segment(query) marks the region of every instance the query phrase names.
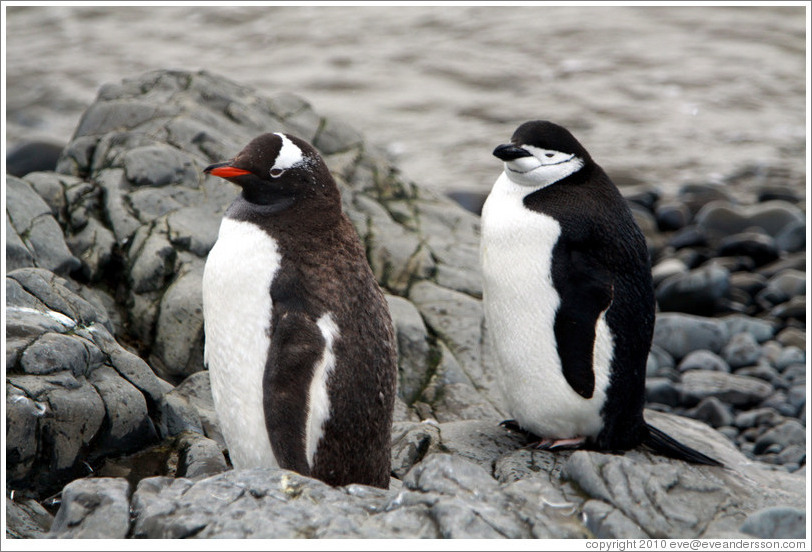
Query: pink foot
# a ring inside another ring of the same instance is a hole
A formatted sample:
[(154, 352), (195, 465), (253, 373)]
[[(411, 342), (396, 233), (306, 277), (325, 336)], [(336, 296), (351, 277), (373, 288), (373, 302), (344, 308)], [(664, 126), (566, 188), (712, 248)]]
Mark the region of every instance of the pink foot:
[(587, 439), (584, 437), (575, 437), (577, 438), (559, 439), (557, 440), (546, 438), (541, 439), (536, 442), (530, 443), (525, 447), (529, 448), (541, 450), (570, 449), (574, 449), (578, 448), (584, 444)]

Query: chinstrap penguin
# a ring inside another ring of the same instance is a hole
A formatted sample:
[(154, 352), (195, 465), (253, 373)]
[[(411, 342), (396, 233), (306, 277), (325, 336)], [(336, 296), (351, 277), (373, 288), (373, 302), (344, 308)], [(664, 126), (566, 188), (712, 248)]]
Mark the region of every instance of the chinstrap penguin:
[(649, 257), (645, 239), (618, 189), (567, 129), (547, 121), (530, 121), (518, 127), (509, 144), (498, 145), (492, 154), (504, 162), (504, 172), (499, 176), (483, 207), (481, 225), (481, 260), (483, 275), (483, 304), (500, 371), (499, 378), (512, 420), (505, 422), (506, 427), (518, 428), (532, 435), (537, 448), (587, 448), (619, 452), (643, 444), (659, 454), (700, 464), (722, 465), (717, 461), (678, 442), (646, 423), (643, 417), (646, 363), (653, 334), (655, 305)]
[(390, 444), (397, 371), (396, 346), (388, 306), (367, 262), (365, 252), (350, 221), (342, 211), (340, 193), (324, 161), (309, 143), (283, 132), (256, 137), (233, 160), (208, 166), (203, 172), (237, 183), (242, 193), (224, 213), (217, 241), (208, 256), (203, 277), (205, 344), (204, 359), (210, 373), (213, 400), (234, 468), (281, 467), (317, 478), (335, 486), (357, 483), (387, 488), (390, 480)]

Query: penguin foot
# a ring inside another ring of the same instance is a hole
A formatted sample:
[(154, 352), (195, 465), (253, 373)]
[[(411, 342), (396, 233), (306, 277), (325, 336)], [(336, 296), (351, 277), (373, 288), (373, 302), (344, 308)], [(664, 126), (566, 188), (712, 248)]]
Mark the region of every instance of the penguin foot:
[(554, 440), (556, 439), (543, 438), (536, 442), (532, 442), (525, 446), (527, 448), (539, 450), (578, 449), (585, 443), (586, 439), (585, 437), (575, 437), (577, 438), (560, 439)]
[(527, 433), (515, 420), (511, 419), (509, 420), (505, 420), (500, 423), (499, 426), (504, 428), (510, 431), (526, 434)]

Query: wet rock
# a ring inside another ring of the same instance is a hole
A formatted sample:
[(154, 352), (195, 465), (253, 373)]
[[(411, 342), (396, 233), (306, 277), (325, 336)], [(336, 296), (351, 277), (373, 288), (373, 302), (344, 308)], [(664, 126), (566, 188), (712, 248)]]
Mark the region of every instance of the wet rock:
[(801, 348), (806, 348), (806, 338), (805, 331), (798, 328), (788, 327), (780, 331), (776, 336), (776, 340), (780, 343), (786, 346), (793, 346)]
[(663, 281), (673, 276), (682, 275), (688, 273), (688, 268), (682, 260), (673, 257), (669, 257), (652, 266), (652, 276), (655, 287), (659, 285)]
[(180, 454), (178, 459), (177, 476), (192, 479), (207, 477), (225, 471), (228, 467), (224, 456), (218, 443), (197, 433), (189, 432), (180, 436), (177, 444)]
[(54, 218), (50, 207), (32, 188), (29, 183), (9, 175), (6, 180), (6, 234), (7, 238), (6, 257), (7, 267), (9, 271), (28, 266), (40, 267), (65, 276), (79, 267), (80, 263), (71, 253), (66, 244), (61, 228)]
[(778, 445), (782, 450), (791, 445), (795, 445), (804, 446), (806, 441), (806, 429), (802, 424), (795, 420), (787, 420), (764, 433), (756, 442), (754, 452), (758, 454), (762, 453), (768, 449), (771, 445)]
[(710, 371), (731, 372), (730, 367), (726, 361), (718, 355), (708, 350), (697, 350), (689, 353), (682, 359), (677, 368), (680, 372), (685, 372), (691, 370), (703, 370)]
[(33, 499), (25, 497), (17, 498), (13, 496), (5, 501), (6, 509), (6, 538), (20, 539), (45, 538), (53, 523), (53, 517), (43, 506)]
[(666, 242), (668, 246), (678, 250), (685, 248), (694, 248), (708, 246), (708, 239), (704, 230), (696, 225), (689, 225), (675, 232)]
[(428, 371), (432, 368), (431, 350), (428, 333), (422, 318), (414, 305), (405, 299), (387, 294), (387, 300), (396, 334), (399, 364), (399, 394), (408, 403), (413, 402), (418, 396), (427, 383), (429, 375)]
[(129, 483), (125, 479), (97, 478), (95, 479), (79, 479), (70, 483), (63, 489), (61, 506), (55, 517), (49, 536), (53, 538), (123, 538), (127, 536), (130, 526), (129, 520), (130, 506), (129, 500), (131, 492)]
[(779, 250), (774, 239), (770, 236), (757, 232), (744, 232), (725, 237), (721, 240), (719, 245), (718, 252), (719, 256), (746, 256), (753, 260), (755, 266), (761, 266), (774, 261), (779, 258)]
[(723, 323), (727, 330), (729, 335), (734, 336), (740, 333), (745, 333), (750, 334), (757, 343), (762, 343), (772, 338), (775, 332), (775, 324), (767, 320), (736, 314), (723, 317), (719, 320)]
[(715, 397), (725, 403), (740, 407), (746, 407), (755, 405), (767, 398), (773, 393), (773, 387), (767, 383), (755, 378), (722, 372), (690, 371), (682, 375), (682, 385), (683, 401), (689, 404), (698, 402), (707, 397)]
[(655, 210), (655, 217), (658, 228), (662, 231), (671, 231), (680, 229), (686, 226), (691, 220), (691, 214), (689, 208), (681, 202), (673, 201), (667, 202), (659, 202)]
[(790, 320), (788, 319), (804, 320), (806, 316), (806, 296), (796, 296), (788, 301), (777, 306), (770, 311), (770, 316), (781, 319)]
[(804, 509), (783, 507), (772, 507), (760, 510), (748, 516), (740, 528), (741, 532), (758, 538), (771, 539), (806, 539), (806, 513)]
[(717, 428), (730, 425), (733, 421), (733, 416), (731, 412), (731, 407), (724, 403), (716, 397), (711, 396), (702, 399), (698, 405), (688, 413), (690, 417), (708, 424), (712, 427)]
[(719, 353), (727, 342), (729, 335), (727, 327), (717, 319), (715, 319), (680, 313), (660, 313), (656, 318), (653, 339), (653, 343), (667, 352), (676, 360), (680, 360), (690, 352), (696, 350), (708, 350), (714, 353)]
[(655, 296), (660, 309), (664, 311), (676, 311), (694, 314), (712, 314), (717, 310), (720, 300), (726, 296), (730, 287), (730, 274), (728, 270), (713, 264), (708, 266), (704, 266), (684, 274), (676, 274), (663, 280), (656, 290)]
[(30, 173), (37, 171), (51, 171), (55, 169), (56, 165), (64, 144), (48, 141), (37, 140), (22, 142), (9, 150), (6, 159), (6, 170), (8, 174), (18, 177), (23, 177)]
[(775, 237), (775, 244), (780, 251), (793, 252), (791, 253), (804, 251), (806, 246), (806, 237), (807, 233), (805, 221), (794, 221), (787, 224)]
[(645, 394), (647, 403), (654, 403), (671, 406), (676, 406), (680, 403), (681, 397), (680, 388), (678, 384), (666, 378), (656, 377), (646, 378), (645, 387)]
[(758, 293), (757, 299), (764, 302), (769, 305), (777, 305), (799, 295), (805, 295), (806, 285), (806, 273), (798, 270), (788, 269), (777, 274), (769, 280), (763, 290)]
[(619, 510), (599, 500), (588, 500), (583, 509), (587, 527), (597, 539), (610, 539), (645, 538), (649, 535)]
[(752, 227), (759, 227), (770, 236), (776, 237), (788, 224), (806, 220), (803, 213), (799, 208), (792, 204), (784, 201), (776, 200), (746, 206), (737, 206), (725, 201), (714, 201), (704, 206), (697, 214), (695, 219), (698, 226), (704, 229), (712, 235), (722, 237), (742, 232)]
[(9, 348), (6, 393), (9, 407), (7, 428), (12, 439), (7, 442), (10, 483), (15, 488), (28, 489), (34, 493), (53, 493), (55, 488), (73, 477), (85, 475), (91, 470), (90, 464), (110, 454), (121, 454), (150, 444), (157, 436), (149, 415), (149, 404), (167, 390), (144, 362), (122, 348), (109, 333), (110, 321), (106, 314), (77, 294), (78, 286), (42, 269), (28, 268), (14, 271), (7, 275), (7, 331)]
[(742, 332), (733, 335), (729, 342), (723, 347), (722, 355), (729, 366), (734, 370), (741, 367), (755, 364), (761, 356), (761, 350), (755, 338), (749, 333)]

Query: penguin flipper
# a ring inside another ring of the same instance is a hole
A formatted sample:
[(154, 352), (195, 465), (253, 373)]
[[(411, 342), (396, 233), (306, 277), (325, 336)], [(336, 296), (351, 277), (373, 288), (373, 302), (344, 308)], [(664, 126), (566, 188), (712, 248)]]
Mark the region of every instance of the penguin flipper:
[(612, 302), (614, 290), (613, 278), (611, 273), (594, 262), (585, 254), (577, 250), (571, 250), (569, 257), (569, 262), (566, 268), (566, 276), (559, 281), (558, 285), (561, 297), (561, 302), (554, 324), (557, 348), (562, 365), (563, 375), (575, 392), (587, 399), (593, 397), (595, 382), (593, 355), (597, 321), (603, 312), (609, 308)]
[(305, 313), (278, 309), (273, 327), (270, 349), (263, 379), (264, 395), (263, 402), (268, 433), (272, 449), (280, 467), (306, 475), (311, 474), (306, 452), (306, 443), (309, 391), (315, 367), (323, 354), (325, 341), (315, 321)]
[(648, 436), (644, 439), (643, 444), (658, 454), (671, 458), (686, 461), (691, 463), (711, 466), (724, 467), (722, 463), (703, 454), (677, 441), (662, 431), (646, 423), (648, 431)]

